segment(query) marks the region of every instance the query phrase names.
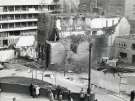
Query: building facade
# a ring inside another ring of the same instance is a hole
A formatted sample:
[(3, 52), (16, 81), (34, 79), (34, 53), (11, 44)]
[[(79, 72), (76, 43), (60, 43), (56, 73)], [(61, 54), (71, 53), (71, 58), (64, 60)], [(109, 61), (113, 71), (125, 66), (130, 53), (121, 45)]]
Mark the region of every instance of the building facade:
[(122, 61), (126, 63), (130, 63), (134, 64), (135, 62), (135, 35), (128, 35), (126, 36), (120, 36), (116, 38), (114, 44), (114, 49), (115, 47), (114, 51), (115, 55), (114, 53), (115, 56), (113, 56), (117, 58), (120, 57)]
[(135, 20), (135, 1), (133, 0), (125, 0), (125, 16), (130, 20)]
[(45, 9), (43, 9), (44, 12), (48, 12), (55, 13), (56, 4), (53, 3), (46, 0), (12, 0), (12, 2), (9, 0), (0, 0), (0, 47), (7, 47), (11, 45), (12, 44), (16, 43), (16, 40), (17, 42), (19, 36), (33, 35), (36, 36), (37, 34), (37, 30), (38, 14), (41, 13), (41, 7)]
[(111, 16), (116, 15), (124, 15), (125, 7), (125, 0), (80, 0), (80, 3), (78, 9), (80, 10), (78, 11), (82, 13), (86, 12), (90, 12), (93, 13), (97, 12), (99, 14)]
[[(104, 14), (110, 16), (118, 15), (127, 17), (128, 19), (133, 20), (135, 19), (135, 1), (133, 0), (80, 0), (80, 6), (81, 4), (84, 5), (84, 4), (87, 5), (90, 3), (91, 9), (94, 8), (102, 8), (104, 10)], [(85, 8), (87, 7), (85, 6), (81, 6)]]
[(123, 16), (124, 15), (125, 7), (125, 0), (105, 0), (105, 11), (106, 15), (112, 16), (115, 15), (119, 15)]
[(135, 1), (133, 0), (126, 0), (125, 4), (126, 3), (125, 11), (125, 15), (129, 20), (131, 27), (131, 34), (134, 34), (135, 32)]

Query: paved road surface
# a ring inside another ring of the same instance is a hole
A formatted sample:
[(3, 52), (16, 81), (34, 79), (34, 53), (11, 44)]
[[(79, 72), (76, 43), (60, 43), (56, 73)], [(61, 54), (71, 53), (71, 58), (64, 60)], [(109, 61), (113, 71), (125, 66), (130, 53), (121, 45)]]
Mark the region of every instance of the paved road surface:
[[(87, 88), (87, 85), (85, 83), (81, 83), (77, 81), (74, 82), (70, 80), (66, 79), (65, 78), (62, 73), (55, 73), (50, 71), (46, 71), (45, 74), (51, 73), (55, 75), (55, 76), (51, 78), (52, 77), (44, 77), (44, 79), (43, 80), (48, 82), (54, 84), (60, 85), (69, 89), (73, 92), (80, 92), (80, 90), (83, 86), (83, 88)], [(10, 76), (8, 77), (12, 76), (25, 77), (32, 78), (32, 72), (26, 69), (24, 70), (18, 70), (11, 68), (13, 69), (9, 69), (1, 70), (0, 73), (0, 77), (5, 77)], [(96, 97), (98, 98), (96, 99), (101, 99), (98, 101), (125, 101), (123, 100), (118, 97), (116, 97), (111, 94), (99, 93), (101, 94), (97, 93)], [(39, 71), (38, 70), (37, 75), (33, 73), (34, 74), (33, 77), (41, 80), (42, 78), (42, 73), (43, 72)], [(34, 72), (36, 72), (35, 70)], [(101, 92), (100, 90), (99, 92)], [(104, 92), (103, 90), (102, 92)], [(33, 101), (33, 99), (31, 100)], [(25, 101), (27, 101), (26, 99)]]

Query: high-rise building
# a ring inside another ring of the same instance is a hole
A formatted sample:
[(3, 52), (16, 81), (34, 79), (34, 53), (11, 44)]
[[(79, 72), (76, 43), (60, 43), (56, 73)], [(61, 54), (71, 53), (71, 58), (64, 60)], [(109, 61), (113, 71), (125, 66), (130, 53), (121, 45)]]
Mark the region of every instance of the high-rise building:
[(128, 19), (133, 20), (135, 20), (135, 0), (125, 0), (125, 15)]
[(131, 34), (134, 34), (135, 32), (135, 0), (125, 0), (125, 15), (129, 21), (130, 22), (131, 30)]
[(54, 13), (56, 9), (57, 5), (54, 3), (50, 2), (47, 0), (0, 0), (0, 47), (7, 47), (16, 42), (19, 36), (33, 35), (36, 36), (37, 34), (37, 27), (38, 15), (40, 12), (42, 7), (44, 8), (44, 12), (50, 12), (50, 11)]
[(129, 20), (135, 20), (135, 0), (99, 0), (97, 1), (104, 2), (104, 5), (101, 6), (105, 9), (104, 10), (106, 15), (112, 15), (110, 16), (118, 15), (127, 17)]
[[(125, 0), (104, 0), (104, 7), (105, 15), (112, 16), (119, 15), (124, 16), (125, 12)], [(99, 0), (99, 1), (100, 1), (101, 0)]]

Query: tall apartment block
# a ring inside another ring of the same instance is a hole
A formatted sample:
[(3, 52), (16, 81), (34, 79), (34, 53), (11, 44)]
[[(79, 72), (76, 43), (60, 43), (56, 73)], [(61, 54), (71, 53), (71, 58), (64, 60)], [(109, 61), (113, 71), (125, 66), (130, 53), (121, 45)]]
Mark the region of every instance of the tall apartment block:
[(56, 11), (55, 10), (56, 5), (51, 3), (48, 3), (48, 0), (44, 0), (44, 3), (43, 0), (0, 0), (0, 46), (1, 48), (10, 46), (10, 45), (15, 43), (17, 40), (19, 36), (33, 35), (36, 36), (37, 34), (37, 27), (38, 15), (41, 11), (41, 7), (44, 7), (45, 9), (45, 11), (51, 11), (52, 13)]

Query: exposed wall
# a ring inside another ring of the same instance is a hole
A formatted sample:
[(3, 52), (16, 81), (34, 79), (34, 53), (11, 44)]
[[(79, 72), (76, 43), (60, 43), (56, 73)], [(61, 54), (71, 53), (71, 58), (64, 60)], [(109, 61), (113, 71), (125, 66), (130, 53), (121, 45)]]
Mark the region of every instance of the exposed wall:
[(15, 51), (11, 49), (7, 50), (0, 50), (0, 60), (1, 62), (5, 62), (11, 59), (15, 58)]

